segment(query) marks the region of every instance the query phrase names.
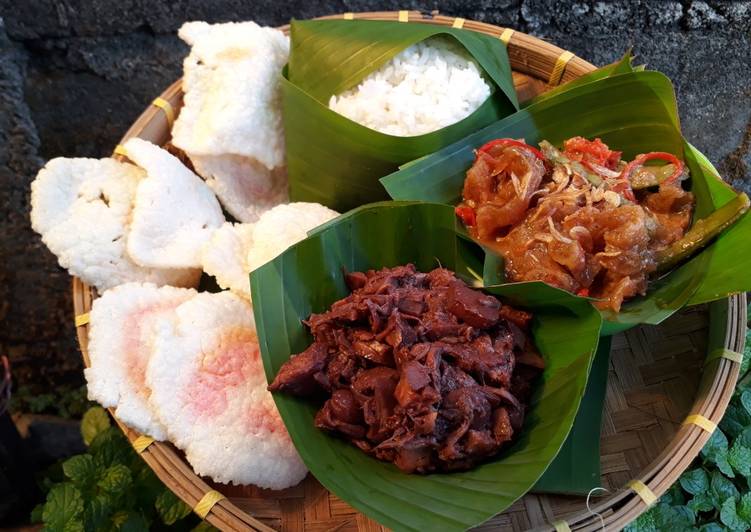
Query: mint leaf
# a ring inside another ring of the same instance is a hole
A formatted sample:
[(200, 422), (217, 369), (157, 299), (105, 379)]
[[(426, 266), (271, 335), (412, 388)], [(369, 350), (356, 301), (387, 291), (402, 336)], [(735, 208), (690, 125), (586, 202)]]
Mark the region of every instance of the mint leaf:
[(42, 516), (46, 529), (51, 530), (64, 530), (67, 523), (74, 521), (80, 517), (83, 512), (83, 500), (80, 492), (76, 489), (72, 483), (67, 482), (54, 486), (49, 492), (42, 512)]
[(32, 510), (30, 517), (30, 523), (35, 524), (42, 523), (43, 519), (43, 515), (44, 503), (40, 503), (35, 506)]
[(67, 522), (63, 528), (61, 532), (85, 532), (84, 522), (80, 519), (74, 519)]
[(714, 522), (710, 523), (708, 523), (703, 525), (699, 528), (699, 532), (725, 532), (726, 529), (718, 524)]
[(736, 438), (743, 430), (751, 424), (751, 417), (741, 405), (740, 405), (738, 400), (733, 399), (726, 410), (725, 414), (720, 422), (720, 426), (721, 430), (725, 431), (725, 434), (732, 438)]
[(113, 514), (111, 518), (111, 522), (113, 526), (113, 528), (118, 529), (128, 520), (129, 516), (128, 512), (124, 511), (119, 511)]
[(659, 532), (655, 523), (654, 515), (655, 506), (642, 514), (624, 528), (624, 532)]
[(160, 493), (155, 502), (156, 509), (163, 522), (167, 525), (171, 525), (190, 514), (191, 509), (171, 491), (166, 489)]
[(734, 443), (739, 443), (746, 447), (751, 448), (751, 420), (750, 420), (747, 427), (743, 430), (735, 440)]
[(747, 522), (739, 516), (736, 510), (736, 501), (732, 498), (725, 500), (720, 511), (720, 518), (723, 524), (724, 524), (733, 531), (744, 532), (751, 526), (751, 522)]
[(711, 488), (710, 490), (713, 497), (713, 502), (719, 507), (721, 507), (727, 499), (732, 499), (734, 503), (740, 496), (738, 491), (735, 485), (718, 471), (713, 471), (711, 478)]
[(93, 480), (96, 474), (96, 469), (93, 457), (87, 454), (74, 456), (62, 463), (62, 467), (65, 475), (81, 487), (89, 485)]
[(745, 410), (747, 414), (751, 415), (751, 390), (744, 390), (740, 398), (741, 403)]
[(131, 513), (127, 515), (127, 519), (123, 522), (119, 528), (120, 532), (142, 532), (150, 529), (148, 522), (142, 514), (138, 513)]
[(676, 482), (664, 493), (660, 499), (660, 501), (668, 504), (672, 506), (680, 506), (685, 504), (686, 500), (684, 493), (681, 488), (678, 482)]
[(113, 501), (110, 495), (106, 493), (100, 493), (88, 500), (84, 514), (85, 522), (91, 530), (99, 530), (107, 528), (105, 525), (108, 521), (113, 510)]
[(751, 475), (751, 449), (743, 445), (742, 441), (735, 441), (727, 456), (728, 461), (735, 471), (744, 476), (747, 476)]
[(699, 493), (687, 503), (687, 506), (693, 510), (695, 514), (696, 513), (712, 511), (714, 507), (711, 496), (707, 492)]
[(720, 430), (715, 430), (710, 438), (701, 450), (701, 454), (706, 460), (714, 461), (715, 457), (727, 453), (728, 447), (728, 440), (724, 433)]
[(751, 328), (747, 328), (745, 345), (738, 379), (739, 381), (745, 376), (748, 371), (751, 364)]
[(734, 472), (728, 461), (728, 441), (726, 436), (720, 429), (716, 429), (700, 453), (708, 463), (715, 464), (722, 473), (731, 478), (735, 476)]
[(136, 457), (135, 452), (125, 438), (121, 431), (114, 427), (109, 427), (95, 437), (90, 446), (89, 452), (93, 455), (96, 467), (101, 470), (115, 464), (127, 463), (131, 458)]
[(84, 441), (88, 446), (92, 443), (95, 437), (106, 429), (111, 426), (109, 417), (106, 411), (101, 407), (96, 406), (89, 409), (84, 415), (81, 422), (81, 433)]
[(131, 473), (127, 466), (120, 464), (115, 464), (104, 471), (97, 485), (104, 491), (108, 493), (117, 494), (121, 493), (128, 489), (132, 482)]
[(687, 492), (693, 495), (704, 493), (709, 489), (709, 478), (706, 472), (700, 468), (699, 468), (683, 473), (679, 479), (681, 487)]
[(671, 519), (670, 523), (675, 527), (690, 528), (696, 523), (696, 517), (694, 511), (688, 507), (682, 505), (680, 506), (675, 506), (671, 507)]
[(744, 494), (741, 499), (736, 508), (739, 517), (748, 523), (751, 523), (751, 492)]

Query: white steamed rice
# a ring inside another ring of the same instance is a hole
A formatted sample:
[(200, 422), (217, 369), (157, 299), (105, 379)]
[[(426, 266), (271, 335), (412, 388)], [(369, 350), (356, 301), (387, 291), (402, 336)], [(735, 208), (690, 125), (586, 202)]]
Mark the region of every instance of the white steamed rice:
[(440, 38), (432, 38), (407, 48), (379, 69), (367, 76), (357, 87), (331, 97), (329, 107), (336, 112), (371, 129), (394, 136), (415, 136), (438, 130), (460, 121), (470, 115), (490, 96), (491, 90), (474, 61), (467, 56), (463, 49)]

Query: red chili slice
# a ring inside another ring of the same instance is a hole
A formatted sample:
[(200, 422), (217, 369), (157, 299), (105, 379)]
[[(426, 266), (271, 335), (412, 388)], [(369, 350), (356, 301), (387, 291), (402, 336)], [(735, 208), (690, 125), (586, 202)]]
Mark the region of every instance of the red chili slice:
[(570, 159), (579, 161), (583, 163), (587, 162), (587, 158), (599, 165), (613, 170), (620, 160), (621, 152), (611, 150), (599, 137), (593, 140), (589, 140), (583, 137), (578, 136), (569, 139), (564, 142), (564, 154)]
[(488, 153), (489, 150), (496, 146), (512, 146), (528, 150), (541, 160), (546, 161), (545, 157), (541, 151), (521, 141), (508, 138), (490, 140), (476, 151)]
[(621, 180), (610, 189), (620, 194), (626, 199), (630, 201), (635, 203), (636, 199), (632, 188), (627, 180)]
[(455, 209), (455, 213), (462, 221), (466, 226), (474, 226), (476, 222), (476, 215), (475, 211), (471, 207), (465, 206), (457, 206)]
[(645, 162), (652, 160), (663, 160), (668, 162), (673, 165), (675, 169), (672, 175), (664, 180), (663, 183), (670, 183), (676, 180), (683, 172), (684, 167), (682, 162), (675, 155), (665, 152), (650, 152), (648, 153), (639, 155), (625, 167), (621, 175), (621, 178), (629, 181), (631, 175), (638, 167), (643, 166)]
[(589, 288), (583, 288), (578, 291), (577, 291), (576, 295), (584, 297), (588, 297), (589, 295)]

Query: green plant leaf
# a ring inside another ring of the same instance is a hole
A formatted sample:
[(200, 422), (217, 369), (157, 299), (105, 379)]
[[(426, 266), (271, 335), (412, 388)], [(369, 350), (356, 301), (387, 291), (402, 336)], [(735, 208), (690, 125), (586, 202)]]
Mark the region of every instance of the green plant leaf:
[(713, 498), (713, 504), (721, 506), (728, 498), (735, 500), (739, 499), (739, 492), (735, 485), (719, 471), (713, 471), (711, 476), (710, 491)]
[(751, 449), (739, 441), (734, 442), (727, 455), (727, 459), (734, 471), (744, 476), (748, 476), (751, 475)]
[(728, 452), (729, 446), (727, 438), (720, 429), (716, 429), (701, 451), (701, 454), (707, 462), (714, 464), (719, 468), (722, 473), (731, 478), (734, 478), (734, 472), (728, 461)]
[(64, 530), (67, 524), (78, 520), (83, 513), (84, 509), (84, 503), (80, 492), (72, 483), (68, 482), (53, 487), (48, 494), (42, 513), (42, 517), (46, 529), (53, 530)]
[(80, 486), (87, 486), (93, 481), (96, 474), (96, 468), (92, 455), (84, 454), (71, 457), (62, 464), (64, 474)]
[(746, 332), (746, 339), (743, 354), (743, 358), (741, 363), (741, 367), (739, 375), (739, 382), (747, 374), (751, 365), (751, 327)]
[(724, 501), (721, 508), (720, 515), (721, 522), (734, 532), (746, 532), (751, 526), (751, 521), (746, 521), (737, 514), (736, 502), (734, 498), (729, 498)]
[(84, 521), (88, 530), (93, 530), (97, 531), (103, 529), (109, 520), (114, 506), (112, 495), (105, 493), (99, 493), (87, 500), (84, 513)]
[(744, 390), (740, 397), (741, 406), (742, 405), (748, 415), (751, 415), (751, 390)]
[(709, 478), (706, 472), (702, 468), (698, 468), (683, 473), (679, 479), (681, 487), (687, 492), (693, 495), (697, 495), (706, 492), (709, 488)]
[(96, 406), (89, 409), (84, 415), (81, 422), (81, 433), (86, 445), (90, 445), (96, 436), (112, 425), (107, 412), (101, 407)]
[[(600, 77), (571, 87), (547, 98), (541, 98), (528, 107), (381, 179), (390, 197), (401, 200), (419, 200), (455, 204), (459, 202), (466, 171), (474, 161), (474, 149), (492, 139), (501, 137), (522, 138), (533, 145), (544, 139), (558, 145), (571, 136), (599, 137), (630, 159), (640, 152), (659, 151), (674, 153), (685, 161), (691, 172), (691, 188), (696, 198), (696, 216), (706, 216), (734, 197), (735, 193), (722, 181), (706, 158), (682, 138), (673, 88), (669, 79), (657, 72), (634, 71)], [(745, 274), (745, 266), (751, 259), (751, 248), (748, 237), (751, 231), (751, 218), (747, 213), (700, 253), (651, 284), (647, 296), (635, 298), (624, 305), (620, 313), (604, 312), (604, 334), (613, 334), (641, 323), (658, 324), (684, 306), (719, 299), (733, 293), (751, 289), (751, 277)], [(487, 260), (497, 264), (499, 259), (488, 253)]]
[(115, 427), (109, 427), (98, 434), (91, 443), (89, 450), (94, 458), (94, 463), (99, 470), (105, 469), (112, 465), (125, 463), (130, 459), (135, 456), (135, 452), (129, 444), (120, 430)]
[(107, 468), (102, 474), (98, 482), (98, 486), (105, 492), (113, 494), (118, 494), (122, 493), (128, 489), (132, 482), (132, 478), (130, 470), (128, 467), (122, 464), (116, 464)]
[(751, 525), (751, 493), (747, 492), (741, 498), (737, 506), (737, 512), (740, 518)]
[[(362, 204), (389, 198), (377, 179), (395, 170), (402, 164), (438, 150), (491, 123), (514, 112), (518, 106), (505, 47), (499, 39), (475, 32), (427, 24), (410, 24), (376, 21), (293, 21), (291, 25), (291, 48), (289, 64), (282, 77), (282, 89), (290, 196), (290, 200), (319, 202), (339, 211), (344, 211)], [(396, 137), (378, 132), (356, 123), (328, 108), (329, 97), (352, 87), (403, 49), (415, 43), (437, 35), (454, 40), (468, 51), (492, 83), (493, 92), (480, 108), (459, 122), (432, 133), (411, 137)]]
[(726, 532), (726, 529), (717, 523), (713, 522), (711, 523), (707, 523), (701, 526), (699, 529), (700, 532)]
[[(680, 505), (673, 506), (661, 500), (658, 504), (648, 511), (651, 517), (651, 523), (657, 531), (669, 530), (674, 531), (682, 531), (691, 530), (695, 522), (695, 514), (690, 508)], [(650, 524), (649, 520), (646, 524)]]
[(150, 529), (148, 520), (140, 513), (129, 513), (118, 529), (122, 532), (142, 532)]
[[(730, 438), (736, 438), (744, 432), (746, 426), (751, 425), (751, 416), (748, 415), (743, 407), (737, 404), (735, 398), (729, 405), (719, 425), (720, 429)], [(751, 434), (748, 441), (745, 445), (751, 447)]]
[[(339, 497), (385, 525), (402, 530), (459, 530), (478, 524), (507, 507), (532, 487), (558, 452), (572, 424), (587, 382), (587, 377), (598, 340), (600, 316), (588, 302), (538, 282), (486, 287), (486, 291), (514, 304), (531, 309), (535, 315), (533, 339), (548, 363), (532, 401), (520, 439), (493, 460), (472, 470), (450, 474), (407, 475), (391, 464), (380, 462), (346, 442), (315, 429), (313, 419), (317, 408), (312, 402), (275, 393), (274, 399), (298, 452), (317, 479)], [(337, 218), (250, 275), (258, 337), (267, 378), (271, 379), (290, 355), (304, 350), (311, 340), (301, 321), (348, 294), (341, 270), (353, 271), (412, 263), (423, 272), (442, 264), (470, 282), (482, 266), (483, 251), (459, 229), (451, 206), (408, 202), (389, 202), (365, 206)]]
[(734, 443), (737, 442), (746, 447), (751, 448), (751, 418), (749, 418), (744, 425), (747, 425), (735, 440)]
[(624, 528), (624, 532), (660, 532), (656, 525), (654, 516), (655, 506), (640, 515), (633, 521)]
[(712, 498), (708, 492), (697, 493), (689, 502), (688, 500), (687, 506), (692, 509), (696, 513), (713, 511), (714, 507)]
[(65, 523), (64, 528), (63, 526), (62, 532), (84, 532), (85, 528), (83, 520), (79, 519), (74, 519)]
[(33, 524), (41, 523), (43, 521), (43, 517), (44, 503), (38, 503), (32, 510), (30, 516), (30, 523)]
[(169, 489), (164, 489), (155, 500), (155, 507), (164, 524), (171, 525), (190, 514), (192, 509), (180, 499)]

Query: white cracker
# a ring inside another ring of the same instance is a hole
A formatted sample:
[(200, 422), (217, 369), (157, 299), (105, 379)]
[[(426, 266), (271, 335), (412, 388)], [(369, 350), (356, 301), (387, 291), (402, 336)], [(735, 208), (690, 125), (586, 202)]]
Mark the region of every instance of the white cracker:
[(253, 159), (227, 153), (226, 155), (192, 155), (191, 160), (197, 172), (205, 179), (207, 184), (214, 192), (224, 207), (233, 217), (242, 222), (254, 222), (264, 212), (274, 206), (288, 200), (286, 167), (280, 167), (270, 170)]
[(125, 143), (124, 147), (129, 158), (147, 172), (147, 177), (138, 184), (127, 246), (128, 253), (136, 262), (145, 266), (194, 268), (200, 266), (200, 250), (203, 244), (209, 240), (213, 231), (224, 223), (224, 217), (216, 197), (203, 181), (167, 151), (145, 140), (133, 138)]
[(197, 474), (211, 477), (214, 481), (257, 485), (265, 488), (282, 489), (296, 484), (304, 478), (306, 470), (281, 420), (271, 395), (266, 389), (267, 384), (257, 342), (251, 306), (247, 301), (229, 292), (215, 294), (202, 293), (177, 308), (174, 319), (159, 319), (155, 329), (154, 350), (147, 369), (147, 381), (152, 391), (150, 401), (174, 444), (185, 451), (187, 459)]
[(281, 70), (288, 58), (290, 40), (277, 29), (261, 27), (252, 22), (230, 23), (210, 25), (204, 22), (189, 22), (180, 27), (179, 36), (192, 47), (184, 62), (184, 105), (172, 129), (173, 143), (189, 156), (197, 172), (205, 179), (229, 213), (241, 222), (254, 222), (262, 212), (288, 199), (280, 83)]
[(294, 244), (306, 238), (309, 231), (322, 224), (338, 216), (337, 212), (317, 203), (297, 202), (279, 205), (264, 213), (254, 226), (253, 235), (253, 243), (248, 254), (248, 266), (251, 271), (273, 259)]
[(100, 291), (131, 281), (141, 281), (180, 286), (194, 286), (199, 281), (200, 269), (158, 269), (136, 265), (126, 253), (126, 236), (136, 188), (145, 173), (138, 167), (111, 159), (57, 158), (50, 161), (38, 174), (31, 187), (31, 220), (33, 229), (42, 236), (42, 240), (57, 257), (60, 265)]
[(184, 62), (184, 105), (172, 131), (174, 144), (189, 154), (198, 155), (234, 154), (255, 159), (270, 169), (284, 165), (284, 144), (281, 109), (280, 75), (289, 53), (289, 40), (280, 30), (261, 27), (252, 22), (213, 24), (202, 22), (188, 22), (179, 29), (179, 36), (192, 47)]
[(145, 373), (152, 346), (152, 329), (155, 319), (173, 314), (176, 307), (196, 295), (196, 290), (165, 286), (160, 288), (150, 283), (127, 283), (106, 291), (93, 302), (90, 319), (88, 352), (91, 366), (83, 371), (87, 381), (88, 397), (107, 407), (116, 407), (115, 414), (125, 424), (158, 440), (163, 440), (167, 437), (164, 428), (150, 409), (148, 402), (150, 391), (145, 382)]
[(252, 245), (253, 224), (234, 224), (227, 221), (222, 227), (215, 231), (212, 237), (203, 247), (201, 257), (204, 271), (215, 277), (220, 287), (231, 290), (240, 296), (250, 299), (249, 272), (247, 261), (248, 252)]

